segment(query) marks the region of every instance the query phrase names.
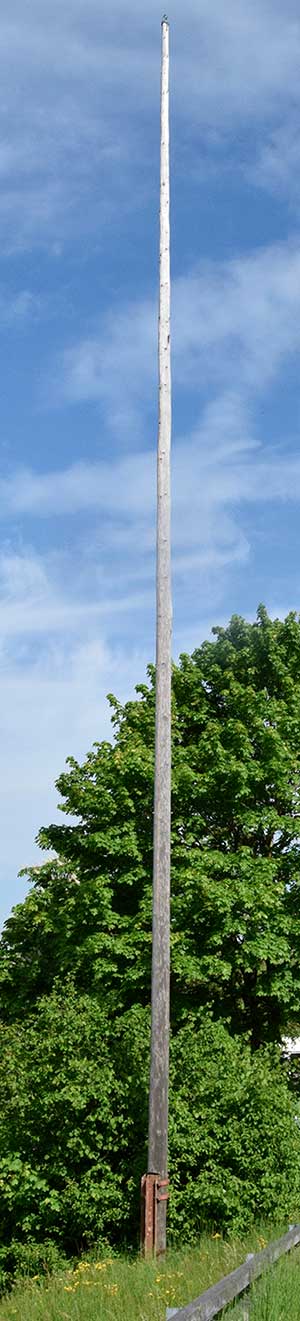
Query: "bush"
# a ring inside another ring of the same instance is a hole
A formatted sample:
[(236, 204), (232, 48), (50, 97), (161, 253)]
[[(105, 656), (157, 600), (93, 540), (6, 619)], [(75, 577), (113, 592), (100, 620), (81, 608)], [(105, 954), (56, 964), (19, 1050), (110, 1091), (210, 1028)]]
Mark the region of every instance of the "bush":
[(170, 1163), (172, 1173), (172, 1196), (170, 1204), (170, 1224), (176, 1236), (187, 1233), (190, 1241), (209, 1225), (219, 1231), (244, 1231), (255, 1219), (292, 1216), (300, 1200), (300, 1134), (296, 1119), (296, 1107), (289, 1091), (286, 1072), (276, 1047), (263, 1048), (253, 1054), (246, 1040), (231, 1037), (222, 1024), (215, 1024), (208, 1021), (199, 1028), (189, 1025), (180, 1031), (173, 1044), (171, 1066)]
[[(55, 989), (26, 1024), (0, 1029), (0, 1268), (4, 1284), (8, 1275), (54, 1270), (64, 1254), (69, 1258), (98, 1245), (138, 1245), (139, 1181), (146, 1164), (149, 1051), (149, 1012), (137, 1006), (112, 1023), (94, 999), (78, 994), (69, 983), (63, 996)], [(171, 1195), (169, 1217), (170, 1232), (175, 1239), (195, 1241), (204, 1228), (235, 1232), (245, 1230), (257, 1218), (292, 1216), (300, 1200), (300, 1132), (295, 1120), (295, 1105), (276, 1048), (265, 1048), (253, 1054), (245, 1040), (231, 1037), (224, 1025), (207, 1020), (188, 1020), (171, 1042), (170, 1133)]]
[(30, 1240), (23, 1242), (13, 1238), (11, 1242), (0, 1247), (0, 1292), (4, 1291), (14, 1280), (29, 1278), (36, 1276), (48, 1276), (66, 1270), (69, 1263), (63, 1251), (51, 1240), (45, 1240), (41, 1243)]
[(78, 1253), (95, 1239), (104, 1241), (110, 1232), (116, 1237), (128, 1214), (128, 1197), (125, 1183), (119, 1172), (120, 1161), (127, 1142), (128, 1117), (110, 1053), (108, 1020), (95, 1001), (86, 996), (77, 996), (70, 985), (63, 996), (56, 991), (41, 1003), (35, 1017), (22, 1026), (0, 1027), (0, 1242), (8, 1248), (12, 1240), (40, 1245), (49, 1239), (69, 1253)]

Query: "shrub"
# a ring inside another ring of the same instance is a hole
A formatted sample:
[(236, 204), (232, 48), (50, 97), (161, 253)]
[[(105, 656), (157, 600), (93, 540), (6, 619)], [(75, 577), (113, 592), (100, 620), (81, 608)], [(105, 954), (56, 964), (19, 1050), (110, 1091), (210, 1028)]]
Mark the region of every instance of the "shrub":
[[(78, 994), (69, 983), (63, 996), (55, 989), (26, 1024), (0, 1028), (0, 1265), (3, 1281), (12, 1273), (50, 1271), (62, 1258), (77, 1255), (96, 1244), (137, 1245), (139, 1220), (139, 1181), (146, 1164), (149, 1051), (149, 1012), (137, 1006), (112, 1023), (94, 998)], [(253, 1054), (246, 1040), (231, 1037), (225, 1026), (204, 1018), (201, 1024), (190, 1019), (171, 1041), (170, 1131), (171, 1194), (169, 1220), (172, 1237), (193, 1242), (208, 1225), (219, 1231), (243, 1231), (257, 1218), (292, 1216), (300, 1197), (300, 1132), (295, 1120), (295, 1104), (275, 1047), (265, 1048)]]
[(231, 1037), (224, 1026), (207, 1021), (199, 1028), (189, 1025), (180, 1031), (173, 1044), (171, 1063), (170, 1165), (172, 1170), (172, 1197), (170, 1205), (170, 1224), (177, 1237), (188, 1232), (189, 1240), (197, 1238), (201, 1230), (209, 1224), (217, 1230), (244, 1231), (255, 1219), (292, 1216), (300, 1197), (300, 1133), (296, 1120), (296, 1107), (289, 1091), (286, 1072), (276, 1047), (263, 1048), (253, 1054), (245, 1039)]
[(109, 1048), (108, 1020), (94, 999), (76, 995), (70, 985), (63, 994), (56, 991), (41, 1003), (36, 1015), (23, 1026), (0, 1027), (0, 1241), (9, 1248), (11, 1242), (42, 1244), (49, 1239), (68, 1252), (79, 1252), (90, 1242), (104, 1240), (110, 1231), (116, 1236), (128, 1213), (128, 1200), (125, 1183), (119, 1172), (122, 1149), (126, 1148), (128, 1120), (123, 1100), (121, 1083), (117, 1079)]

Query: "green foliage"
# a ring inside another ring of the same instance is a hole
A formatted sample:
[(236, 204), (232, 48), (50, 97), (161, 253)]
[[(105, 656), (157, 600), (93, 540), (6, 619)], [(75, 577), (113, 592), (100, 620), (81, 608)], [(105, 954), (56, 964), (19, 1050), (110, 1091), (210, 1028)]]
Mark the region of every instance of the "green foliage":
[[(185, 656), (173, 670), (172, 943), (172, 1021), (179, 1024), (188, 1014), (209, 1006), (215, 1017), (227, 1020), (234, 1031), (251, 1031), (253, 1044), (280, 1037), (283, 1025), (298, 1012), (300, 987), (299, 854), (300, 694), (300, 623), (294, 614), (273, 623), (261, 606), (255, 625), (234, 617), (227, 629), (215, 629), (216, 640)], [(27, 900), (12, 912), (0, 945), (0, 983), (2, 1014), (15, 1018), (71, 971), (80, 990), (92, 992), (116, 1014), (136, 1003), (149, 1004), (150, 984), (153, 768), (155, 672), (149, 668), (149, 686), (139, 686), (136, 699), (122, 707), (111, 697), (115, 742), (96, 744), (81, 767), (72, 757), (57, 783), (62, 798), (61, 809), (72, 823), (56, 824), (40, 832), (40, 846), (56, 851), (56, 859), (29, 873), (32, 884)]]
[[(173, 1192), (169, 1220), (175, 1237), (183, 1233), (193, 1242), (207, 1223), (223, 1230), (243, 1229), (258, 1216), (291, 1215), (299, 1198), (300, 1136), (284, 1070), (275, 1048), (285, 1025), (299, 1017), (300, 973), (299, 852), (300, 714), (300, 621), (294, 614), (272, 623), (262, 606), (254, 625), (236, 617), (190, 657), (184, 655), (173, 671), (172, 950), (172, 1005), (170, 1151)], [(155, 673), (150, 666), (149, 684), (138, 687), (136, 699), (122, 707), (111, 697), (115, 742), (96, 744), (81, 766), (72, 758), (58, 781), (65, 821), (40, 831), (40, 844), (56, 856), (28, 873), (32, 884), (27, 899), (14, 910), (0, 941), (0, 1263), (5, 1270), (51, 1251), (75, 1253), (96, 1241), (135, 1242), (138, 1213), (139, 1181), (146, 1161), (150, 992)]]
[(40, 1243), (33, 1239), (16, 1237), (0, 1244), (0, 1295), (8, 1289), (15, 1280), (44, 1278), (48, 1278), (58, 1272), (66, 1270), (68, 1263), (65, 1253), (52, 1239), (45, 1239)]
[[(97, 1244), (138, 1243), (139, 1182), (146, 1163), (147, 1103), (149, 1059), (149, 1010), (135, 1007), (112, 1023), (94, 998), (77, 993), (70, 983), (62, 994), (55, 989), (24, 1024), (2, 1025), (0, 1049), (0, 1265), (5, 1273), (51, 1269), (51, 1251), (71, 1257)], [(295, 1106), (275, 1047), (260, 1049), (253, 1058), (248, 1042), (231, 1037), (226, 1028), (205, 1018), (200, 1027), (197, 1019), (182, 1027), (171, 1041), (170, 1135), (171, 1198), (170, 1228), (174, 1238), (195, 1242), (206, 1224), (219, 1231), (243, 1231), (260, 1216), (290, 1216), (300, 1197), (300, 1132), (295, 1120)]]
[(285, 1075), (276, 1047), (262, 1048), (253, 1055), (249, 1045), (242, 1039), (231, 1037), (223, 1025), (204, 1022), (199, 1030), (191, 1024), (181, 1029), (174, 1041), (171, 1057), (170, 1165), (172, 1170), (172, 1198), (170, 1206), (170, 1223), (179, 1239), (188, 1230), (189, 1241), (195, 1241), (209, 1223), (218, 1230), (240, 1232), (262, 1217), (291, 1217), (300, 1202), (300, 1135)]
[(23, 1025), (1, 1027), (0, 1098), (0, 1241), (9, 1265), (12, 1251), (16, 1262), (16, 1242), (32, 1247), (33, 1257), (49, 1239), (66, 1252), (79, 1252), (91, 1241), (103, 1241), (112, 1227), (116, 1237), (128, 1218), (129, 1198), (125, 1179), (121, 1172), (122, 1156), (127, 1149), (130, 1120), (121, 1082), (117, 1078), (110, 1049), (108, 1023), (97, 1003), (90, 998), (76, 995), (71, 986), (59, 994), (56, 990), (40, 1004), (35, 1016)]

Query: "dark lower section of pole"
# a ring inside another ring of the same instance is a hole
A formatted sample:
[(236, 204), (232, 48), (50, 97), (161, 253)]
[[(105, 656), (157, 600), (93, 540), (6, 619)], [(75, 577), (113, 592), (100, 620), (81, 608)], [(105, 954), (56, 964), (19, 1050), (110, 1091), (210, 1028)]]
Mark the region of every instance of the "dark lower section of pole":
[(146, 1257), (159, 1255), (164, 1250), (166, 1229), (166, 1213), (169, 1194), (169, 1178), (161, 1179), (154, 1173), (149, 1173), (142, 1177), (141, 1186), (141, 1248)]

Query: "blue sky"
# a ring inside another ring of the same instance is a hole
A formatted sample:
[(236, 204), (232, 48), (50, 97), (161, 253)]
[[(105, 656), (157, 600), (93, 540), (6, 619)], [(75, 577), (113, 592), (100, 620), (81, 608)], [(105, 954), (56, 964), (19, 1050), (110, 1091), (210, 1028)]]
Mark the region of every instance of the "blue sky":
[[(0, 502), (1, 681), (0, 742), (1, 800), (0, 918), (27, 889), (18, 868), (37, 861), (36, 832), (56, 814), (55, 780), (70, 753), (81, 759), (94, 740), (109, 736), (108, 690), (126, 699), (154, 656), (155, 453), (157, 416), (156, 341), (158, 259), (159, 101), (161, 5), (119, 0), (103, 7), (93, 0), (1, 0), (0, 254), (1, 428)], [(172, 239), (174, 656), (195, 646), (235, 610), (253, 618), (260, 600), (276, 615), (299, 608), (300, 400), (300, 20), (297, 2), (277, 0), (173, 0), (169, 10), (171, 44)]]

